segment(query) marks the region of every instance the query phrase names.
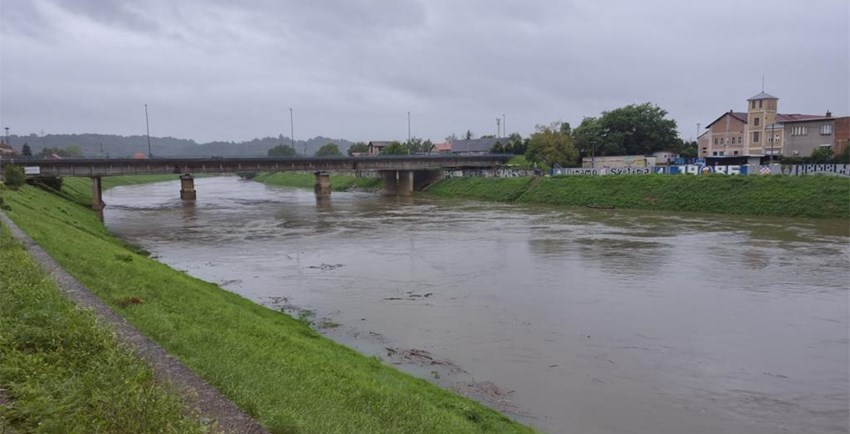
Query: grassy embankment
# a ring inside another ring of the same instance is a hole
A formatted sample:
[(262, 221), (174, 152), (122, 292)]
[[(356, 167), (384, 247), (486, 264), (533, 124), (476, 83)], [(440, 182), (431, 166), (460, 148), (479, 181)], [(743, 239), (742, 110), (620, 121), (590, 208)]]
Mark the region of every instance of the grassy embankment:
[(52, 279), (37, 266), (20, 244), (13, 239), (8, 229), (0, 227), (0, 352), (0, 385), (9, 401), (7, 406), (0, 405), (0, 432), (132, 432), (136, 433), (187, 432), (202, 432), (207, 429), (185, 410), (178, 397), (155, 382), (151, 368), (114, 340), (111, 330), (97, 324), (93, 313), (79, 308), (63, 296)]
[[(296, 319), (256, 304), (207, 282), (201, 281), (130, 250), (106, 231), (91, 211), (78, 203), (88, 203), (89, 180), (66, 178), (64, 193), (70, 200), (27, 185), (17, 192), (5, 192), (4, 196), (11, 209), (7, 214), (72, 274), (132, 324), (186, 364), (275, 433), (316, 432), (327, 433), (478, 432), (524, 432), (531, 431), (495, 411), (392, 368), (327, 339)], [(141, 303), (127, 303), (135, 298)]]
[[(265, 184), (272, 185), (296, 187), (313, 189), (315, 184), (315, 177), (311, 174), (288, 172), (280, 172), (276, 173), (262, 173), (257, 175), (254, 180)], [(344, 175), (330, 174), (331, 191), (366, 190), (380, 190), (384, 184), (381, 177), (374, 178), (349, 176)]]
[(597, 177), (571, 176), (544, 178), (456, 178), (442, 180), (429, 188), (428, 193), (436, 196), (523, 203), (536, 203), (569, 206), (583, 206), (716, 213), (850, 219), (850, 178), (827, 176), (789, 177), (779, 176), (672, 176), (668, 175), (644, 176), (605, 176)]

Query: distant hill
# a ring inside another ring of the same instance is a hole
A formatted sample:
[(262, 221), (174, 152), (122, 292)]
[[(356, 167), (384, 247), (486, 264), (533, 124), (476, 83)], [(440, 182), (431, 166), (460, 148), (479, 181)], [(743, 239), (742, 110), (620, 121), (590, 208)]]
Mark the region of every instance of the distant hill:
[[(138, 152), (148, 154), (147, 136), (128, 136), (97, 134), (49, 134), (42, 136), (31, 134), (27, 136), (10, 135), (11, 146), (20, 153), (24, 142), (29, 145), (34, 156), (44, 148), (64, 148), (70, 146), (78, 146), (86, 157), (105, 157), (116, 158), (129, 157)], [(276, 138), (272, 137), (265, 137), (242, 142), (229, 142), (217, 141), (199, 144), (193, 140), (168, 137), (151, 137), (151, 151), (154, 156), (180, 156), (207, 157), (212, 156), (253, 157), (266, 156), (269, 149), (280, 144), (291, 145), (289, 138), (281, 135)], [(306, 143), (307, 154), (312, 156), (320, 147), (329, 143), (335, 143), (344, 154), (353, 143), (343, 139), (334, 139), (318, 136), (304, 141), (296, 141), (295, 148), (299, 155), (303, 155)]]

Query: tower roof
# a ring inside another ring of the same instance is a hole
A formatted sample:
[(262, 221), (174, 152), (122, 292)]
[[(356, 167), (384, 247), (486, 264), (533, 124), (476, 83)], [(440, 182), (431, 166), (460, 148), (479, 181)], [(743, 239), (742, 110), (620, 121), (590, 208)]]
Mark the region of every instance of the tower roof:
[(776, 100), (780, 99), (776, 97), (766, 93), (763, 90), (762, 92), (748, 99), (747, 101), (758, 100), (762, 100), (769, 99)]

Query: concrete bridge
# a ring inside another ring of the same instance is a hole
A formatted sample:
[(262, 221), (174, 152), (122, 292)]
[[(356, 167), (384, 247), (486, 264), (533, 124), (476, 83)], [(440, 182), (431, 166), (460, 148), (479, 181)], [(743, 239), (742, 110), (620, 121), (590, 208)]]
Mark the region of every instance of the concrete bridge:
[(0, 161), (0, 168), (11, 163), (24, 166), (27, 178), (45, 178), (65, 176), (92, 177), (92, 208), (102, 217), (103, 208), (101, 178), (105, 176), (157, 174), (178, 174), (181, 181), (180, 197), (185, 200), (195, 200), (196, 196), (193, 173), (237, 173), (299, 171), (313, 172), (316, 178), (315, 191), (317, 198), (330, 196), (330, 172), (352, 172), (373, 171), (381, 173), (384, 183), (384, 193), (390, 195), (407, 195), (438, 180), (446, 169), (459, 169), (492, 168), (505, 164), (514, 155), (502, 154), (486, 154), (470, 156), (450, 155), (402, 155), (355, 157), (233, 158), (164, 158), (142, 159), (16, 159)]

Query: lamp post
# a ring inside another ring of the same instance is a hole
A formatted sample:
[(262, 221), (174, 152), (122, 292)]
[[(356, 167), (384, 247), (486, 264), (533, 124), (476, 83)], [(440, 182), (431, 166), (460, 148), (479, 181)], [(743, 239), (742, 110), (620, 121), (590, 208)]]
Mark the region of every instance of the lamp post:
[(408, 129), (408, 133), (407, 150), (408, 156), (411, 152), (411, 113), (409, 110), (407, 113)]
[(147, 138), (148, 152), (148, 159), (152, 158), (151, 146), (150, 139), (149, 120), (148, 111), (148, 106), (149, 105), (145, 104), (146, 126)]
[[(290, 115), (290, 120), (291, 132), (290, 136), (291, 146), (293, 150), (295, 150), (294, 125), (294, 118), (293, 109), (289, 107)], [(306, 143), (305, 141), (304, 151), (304, 155), (306, 158), (307, 154)]]

